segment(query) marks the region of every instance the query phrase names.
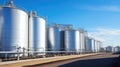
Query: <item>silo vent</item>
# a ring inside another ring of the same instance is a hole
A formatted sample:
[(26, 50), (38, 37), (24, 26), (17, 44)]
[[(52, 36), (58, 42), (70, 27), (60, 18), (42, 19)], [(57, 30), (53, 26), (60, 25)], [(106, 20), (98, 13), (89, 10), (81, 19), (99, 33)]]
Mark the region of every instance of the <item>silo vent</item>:
[(14, 4), (13, 0), (11, 0), (8, 2), (8, 6), (13, 7), (14, 5)]
[(35, 11), (33, 11), (33, 16), (36, 16), (37, 14), (37, 12)]

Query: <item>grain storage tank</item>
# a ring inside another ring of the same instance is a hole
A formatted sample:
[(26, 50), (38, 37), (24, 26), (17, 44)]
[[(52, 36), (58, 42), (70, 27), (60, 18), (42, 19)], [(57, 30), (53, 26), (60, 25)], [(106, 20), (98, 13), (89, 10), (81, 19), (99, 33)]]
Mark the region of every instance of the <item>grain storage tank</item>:
[(67, 28), (69, 29), (63, 29), (65, 30), (61, 31), (62, 33), (61, 38), (62, 36), (62, 43), (63, 47), (61, 47), (65, 49), (64, 50), (69, 52), (70, 51), (76, 51), (78, 54), (80, 51), (80, 30), (78, 30)]
[(100, 52), (101, 43), (102, 42), (98, 41), (98, 52)]
[(120, 51), (120, 46), (116, 46), (115, 48), (114, 46), (114, 51), (115, 53), (119, 53)]
[[(0, 48), (1, 46), (0, 51), (18, 51), (17, 49), (19, 48), (19, 52), (20, 51), (22, 52), (28, 49), (28, 16), (26, 12), (22, 10), (15, 7), (14, 8), (13, 1), (10, 1), (7, 6), (1, 6), (0, 9)], [(15, 56), (12, 54), (13, 55), (8, 55), (11, 57)]]
[(95, 42), (94, 38), (90, 37), (89, 36), (88, 41), (89, 51), (91, 52), (95, 52)]
[(113, 52), (113, 47), (111, 46), (107, 46), (106, 48), (106, 52)]
[(65, 51), (74, 51), (75, 49), (75, 31), (73, 30), (66, 30), (62, 31), (64, 32), (64, 44), (65, 46), (64, 47)]
[(47, 29), (47, 50), (50, 51), (60, 51), (60, 26), (56, 24), (52, 25), (54, 26), (49, 26)]
[(97, 41), (97, 52), (100, 52), (100, 48), (101, 44), (100, 41)]
[(95, 40), (96, 39), (92, 38), (92, 52), (95, 52)]
[(80, 30), (75, 30), (75, 51), (78, 53), (80, 53)]
[(64, 39), (64, 44), (65, 46), (64, 47), (66, 51), (76, 51), (76, 53), (80, 53), (80, 30), (78, 29), (66, 29), (62, 32), (64, 32), (64, 36), (63, 41)]
[(95, 52), (98, 52), (98, 41), (97, 40), (93, 41), (95, 42), (94, 46), (95, 44)]
[(92, 52), (92, 44), (93, 46), (92, 42), (92, 38), (89, 37), (88, 40), (88, 48), (89, 52)]
[(80, 45), (80, 49), (81, 53), (84, 53), (85, 51), (85, 35), (83, 30), (81, 30), (80, 35), (80, 43), (81, 41)]
[(87, 31), (84, 31), (84, 36), (85, 40), (84, 38), (85, 46), (85, 52), (89, 52), (88, 47), (89, 49), (88, 42), (88, 38)]
[(44, 19), (36, 15), (36, 12), (30, 12), (29, 17), (29, 51), (32, 51), (39, 52), (35, 54), (38, 55), (43, 55), (46, 53), (39, 53), (41, 52), (45, 52), (46, 44), (46, 23)]

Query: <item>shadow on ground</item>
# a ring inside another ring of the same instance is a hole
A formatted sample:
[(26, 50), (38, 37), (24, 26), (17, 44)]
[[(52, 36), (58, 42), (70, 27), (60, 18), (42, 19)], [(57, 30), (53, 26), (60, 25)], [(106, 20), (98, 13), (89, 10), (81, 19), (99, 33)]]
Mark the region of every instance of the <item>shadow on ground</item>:
[[(41, 64), (29, 66), (23, 66), (26, 67), (49, 67), (47, 66), (52, 67), (120, 67), (120, 57), (113, 57), (109, 58), (105, 58), (93, 59), (85, 59), (81, 60), (77, 59), (79, 60), (73, 62), (67, 63), (61, 64), (63, 65), (54, 66), (54, 64), (60, 64), (61, 62), (65, 62), (63, 61), (54, 62), (50, 63), (46, 63), (41, 65)], [(69, 60), (68, 59), (68, 61), (69, 61)], [(50, 64), (52, 65), (49, 65)]]
[(66, 64), (58, 66), (59, 67), (120, 67), (119, 64), (120, 66), (120, 62), (118, 58), (119, 57), (115, 57), (111, 58), (105, 58), (95, 59), (81, 60), (73, 62)]

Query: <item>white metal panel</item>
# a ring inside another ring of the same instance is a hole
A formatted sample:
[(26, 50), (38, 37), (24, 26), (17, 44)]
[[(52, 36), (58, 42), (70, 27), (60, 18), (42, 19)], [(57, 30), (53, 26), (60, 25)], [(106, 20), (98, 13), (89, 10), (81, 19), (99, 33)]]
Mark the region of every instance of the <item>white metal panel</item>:
[[(29, 46), (30, 50), (38, 51), (39, 52), (45, 52), (46, 48), (45, 50), (46, 46), (46, 23), (44, 19), (37, 16), (31, 13), (30, 12), (29, 23)], [(45, 53), (43, 53), (43, 54), (44, 54)]]
[(26, 13), (23, 11), (19, 9), (8, 7), (2, 7), (0, 12), (2, 19), (1, 17), (2, 21), (2, 27), (1, 25), (2, 29), (1, 27), (2, 31), (1, 29), (0, 33), (1, 31), (0, 44), (2, 48), (0, 49), (3, 51), (13, 51), (17, 50), (18, 47), (22, 48), (19, 50), (22, 51), (23, 51), (23, 48), (28, 49), (28, 17), (27, 13)]
[(76, 30), (75, 35), (75, 47), (76, 51), (80, 51), (80, 31), (78, 30)]
[(47, 31), (48, 29), (48, 50), (57, 51), (59, 51), (61, 47), (60, 46), (60, 28), (58, 27), (50, 26), (52, 27), (48, 27)]

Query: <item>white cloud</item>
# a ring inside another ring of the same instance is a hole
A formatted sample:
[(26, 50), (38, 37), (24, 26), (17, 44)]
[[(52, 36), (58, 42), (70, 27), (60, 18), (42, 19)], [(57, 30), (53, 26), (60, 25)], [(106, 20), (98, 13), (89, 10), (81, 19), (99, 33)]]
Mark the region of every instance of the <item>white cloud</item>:
[(106, 46), (110, 45), (115, 46), (120, 45), (120, 29), (116, 29), (104, 28), (92, 28), (94, 29), (89, 29), (88, 31), (88, 35), (94, 37), (94, 38), (102, 41), (104, 45), (102, 46)]
[[(120, 29), (114, 29), (102, 28), (94, 28), (96, 29), (92, 32), (97, 33), (100, 33), (97, 35), (108, 35), (115, 36), (120, 35)], [(96, 31), (97, 31), (98, 32), (96, 32)]]
[(111, 5), (109, 6), (89, 6), (79, 7), (78, 9), (93, 10), (98, 11), (112, 11), (119, 12), (120, 10), (120, 6), (117, 6)]

